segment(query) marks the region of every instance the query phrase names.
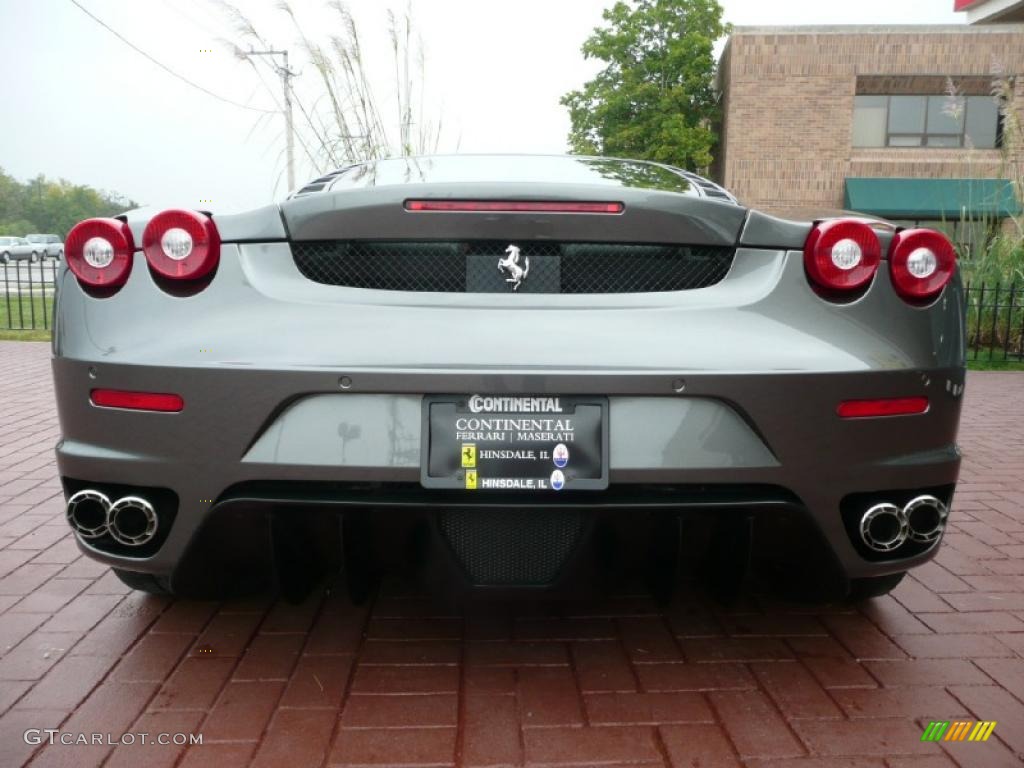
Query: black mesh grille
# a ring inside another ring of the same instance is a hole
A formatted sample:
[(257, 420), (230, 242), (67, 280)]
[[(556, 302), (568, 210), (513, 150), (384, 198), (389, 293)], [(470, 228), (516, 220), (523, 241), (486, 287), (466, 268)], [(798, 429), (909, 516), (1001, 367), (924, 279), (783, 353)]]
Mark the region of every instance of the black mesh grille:
[[(452, 242), (430, 241), (307, 241), (291, 243), (297, 269), (308, 279), (330, 285), (388, 290), (485, 293), (513, 291), (507, 274), (498, 268), (498, 261), (505, 256), (509, 243), (480, 241)], [(514, 244), (520, 249), (519, 266), (530, 267), (517, 293), (566, 293), (589, 294), (680, 291), (707, 287), (722, 281), (732, 264), (734, 248), (674, 245), (565, 243), (524, 241)]]
[(552, 583), (578, 542), (583, 528), (582, 516), (578, 511), (474, 509), (442, 512), (439, 516), (441, 530), (471, 581), (479, 585), (540, 585)]

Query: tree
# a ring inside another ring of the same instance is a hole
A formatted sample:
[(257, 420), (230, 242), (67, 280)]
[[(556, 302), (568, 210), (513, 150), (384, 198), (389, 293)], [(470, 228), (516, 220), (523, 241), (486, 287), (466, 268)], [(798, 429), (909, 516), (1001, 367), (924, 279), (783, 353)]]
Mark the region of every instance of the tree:
[(720, 114), (714, 86), (715, 68), (712, 45), (730, 30), (722, 20), (723, 9), (717, 0), (634, 0), (630, 3), (619, 2), (602, 14), (607, 26), (596, 28), (581, 48), (585, 58), (603, 61), (607, 66), (581, 89), (567, 93), (560, 102), (569, 109), (572, 126), (569, 139), (572, 152), (645, 159), (696, 170), (710, 165), (717, 136), (713, 127)]
[(64, 237), (74, 224), (87, 218), (111, 216), (136, 207), (137, 203), (112, 193), (100, 192), (88, 186), (74, 185), (66, 180), (52, 181), (41, 175), (25, 183), (21, 183), (0, 169), (0, 235), (14, 235), (21, 236), (31, 233), (54, 233)]

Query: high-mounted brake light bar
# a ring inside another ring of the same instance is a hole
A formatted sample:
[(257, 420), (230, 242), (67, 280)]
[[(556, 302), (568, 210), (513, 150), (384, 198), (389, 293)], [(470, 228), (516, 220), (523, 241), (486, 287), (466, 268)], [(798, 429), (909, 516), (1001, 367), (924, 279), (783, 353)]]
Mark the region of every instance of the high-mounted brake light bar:
[(625, 207), (622, 202), (569, 202), (547, 201), (508, 201), (486, 200), (406, 200), (405, 209), (411, 212), (487, 212), (510, 213), (571, 213), (616, 214), (622, 213)]

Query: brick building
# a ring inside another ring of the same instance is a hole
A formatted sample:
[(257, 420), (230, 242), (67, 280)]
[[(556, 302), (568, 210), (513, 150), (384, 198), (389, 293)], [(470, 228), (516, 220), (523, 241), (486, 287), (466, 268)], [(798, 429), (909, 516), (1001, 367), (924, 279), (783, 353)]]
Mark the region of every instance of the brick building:
[(963, 243), (970, 239), (972, 225), (957, 227), (960, 220), (1002, 218), (1020, 211), (1013, 182), (1024, 176), (1024, 146), (991, 96), (995, 71), (1006, 73), (1014, 113), (1024, 119), (1024, 23), (970, 26), (736, 27), (722, 54), (719, 77), (723, 108), (722, 142), (716, 162), (718, 178), (745, 203), (792, 216), (802, 209), (852, 209), (900, 220), (946, 222)]

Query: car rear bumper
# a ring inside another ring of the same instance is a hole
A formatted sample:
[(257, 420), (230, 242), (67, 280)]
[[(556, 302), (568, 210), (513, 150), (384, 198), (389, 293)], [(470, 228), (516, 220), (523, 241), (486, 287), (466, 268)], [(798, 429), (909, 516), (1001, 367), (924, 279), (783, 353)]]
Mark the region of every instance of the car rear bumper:
[[(755, 503), (759, 486), (785, 490), (807, 509), (850, 577), (873, 575), (910, 566), (926, 558), (928, 553), (900, 561), (868, 561), (855, 550), (840, 516), (841, 501), (850, 494), (875, 494), (954, 485), (960, 461), (955, 439), (964, 374), (958, 369), (835, 374), (688, 375), (682, 394), (673, 392), (680, 380), (666, 375), (526, 375), (520, 376), (369, 372), (349, 374), (349, 390), (339, 392), (337, 371), (276, 372), (105, 365), (60, 359), (54, 361), (64, 436), (57, 450), (61, 476), (92, 483), (167, 488), (175, 492), (179, 503), (173, 527), (159, 551), (142, 560), (103, 555), (112, 564), (169, 574), (212, 509), (250, 484), (276, 482), (307, 490), (322, 503), (331, 502), (329, 484), (386, 483), (405, 487), (403, 498), (424, 506), (453, 504), (451, 496), (419, 488), (423, 394), (506, 391), (609, 395), (609, 493), (580, 491), (572, 497), (575, 504), (607, 505), (610, 495), (621, 508), (631, 490), (653, 486), (685, 490), (708, 486), (750, 489)], [(167, 414), (96, 408), (88, 403), (88, 391), (99, 383), (114, 388), (181, 393), (187, 406), (180, 414)], [(834, 415), (836, 404), (844, 399), (920, 395), (930, 397), (929, 412), (915, 416), (843, 420)], [(460, 494), (459, 505), (495, 503), (486, 491)], [(361, 502), (387, 507), (396, 500), (368, 495)], [(691, 493), (685, 504), (701, 506)]]

